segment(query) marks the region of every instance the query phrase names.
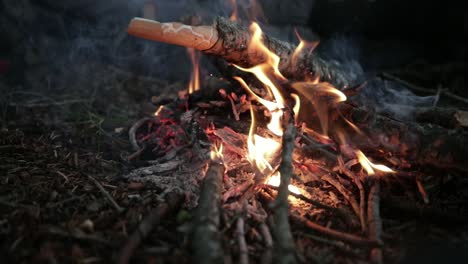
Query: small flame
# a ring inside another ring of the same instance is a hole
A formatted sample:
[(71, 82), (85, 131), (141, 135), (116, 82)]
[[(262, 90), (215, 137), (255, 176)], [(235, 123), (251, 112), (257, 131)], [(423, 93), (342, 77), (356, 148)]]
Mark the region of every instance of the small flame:
[(308, 53), (313, 52), (318, 45), (320, 43), (317, 41), (309, 42), (304, 40), (299, 34), (296, 29), (295, 32), (295, 33), (300, 42), (294, 51), (292, 56), (291, 59), (293, 65), (296, 65), (300, 54), (305, 50), (307, 49)]
[[(280, 185), (281, 178), (279, 172), (271, 176), (266, 180), (266, 184), (269, 185), (277, 187)], [(288, 185), (288, 190), (293, 193), (300, 195), (301, 194), (301, 190), (297, 187), (291, 184)]]
[(154, 116), (159, 116), (162, 111), (163, 111), (164, 107), (164, 105), (163, 105), (159, 106), (159, 107), (154, 114)]
[(301, 104), (300, 97), (296, 94), (293, 93), (289, 95), (294, 99), (295, 103), (293, 108), (294, 118), (295, 116), (295, 120), (296, 124), (298, 122), (298, 118), (300, 109), (300, 102)]
[(188, 88), (189, 95), (196, 91), (200, 90), (200, 79), (199, 64), (200, 56), (199, 52), (192, 48), (187, 48), (187, 51), (190, 57), (191, 62), (193, 68), (190, 81)]
[(221, 144), (218, 149), (218, 147), (214, 146), (212, 149), (210, 153), (211, 160), (222, 160), (223, 158), (223, 144)]
[(252, 119), (247, 142), (248, 152), (248, 158), (249, 162), (258, 168), (259, 172), (264, 174), (268, 172), (273, 170), (268, 160), (272, 158), (273, 154), (277, 152), (280, 148), (280, 144), (272, 139), (265, 138), (255, 134), (255, 130), (256, 126), (255, 116), (252, 107), (250, 110)]
[(361, 165), (366, 171), (368, 174), (369, 175), (373, 175), (376, 173), (375, 170), (387, 173), (394, 173), (396, 172), (384, 165), (378, 164), (374, 164), (366, 157), (362, 151), (358, 150), (357, 149), (356, 153), (358, 160)]

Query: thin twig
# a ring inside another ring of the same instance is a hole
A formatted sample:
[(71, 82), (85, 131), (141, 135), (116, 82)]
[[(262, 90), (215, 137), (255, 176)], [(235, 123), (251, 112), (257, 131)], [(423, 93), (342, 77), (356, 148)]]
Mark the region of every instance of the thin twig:
[(118, 262), (120, 264), (126, 264), (130, 262), (131, 257), (136, 249), (141, 243), (162, 220), (171, 212), (176, 211), (178, 207), (182, 204), (183, 200), (183, 195), (175, 193), (168, 193), (165, 199), (166, 201), (151, 211), (149, 215), (142, 220), (139, 225), (137, 230), (134, 231), (122, 249)]
[(210, 264), (221, 263), (223, 260), (223, 252), (222, 241), (219, 230), (220, 222), (220, 208), (222, 196), (221, 193), (223, 186), (223, 177), (225, 168), (221, 158), (216, 158), (210, 161), (209, 166), (201, 186), (198, 206), (195, 213), (194, 220), (194, 226), (192, 236), (192, 247), (194, 254), (194, 263)]
[[(298, 194), (290, 191), (289, 194), (293, 196), (318, 208), (323, 209), (328, 212), (338, 215), (340, 217), (345, 220), (350, 219), (350, 214), (340, 208), (333, 207), (329, 205), (320, 202), (316, 200), (310, 198), (302, 194)], [(273, 186), (269, 185), (265, 185), (261, 186), (264, 188), (268, 188), (276, 190), (278, 190), (278, 187)]]
[(135, 152), (141, 150), (142, 147), (140, 147), (136, 138), (136, 133), (139, 128), (146, 122), (152, 119), (148, 117), (144, 117), (146, 118), (143, 118), (134, 123), (130, 129), (129, 130), (129, 140)]
[(90, 175), (87, 175), (88, 179), (90, 179), (96, 186), (104, 195), (111, 204), (117, 211), (118, 213), (122, 213), (125, 209), (119, 206), (115, 200), (112, 197), (96, 179)]
[(312, 229), (323, 234), (348, 243), (351, 244), (363, 246), (367, 246), (372, 247), (381, 246), (381, 242), (374, 240), (357, 236), (349, 233), (342, 232), (328, 228), (315, 223), (301, 216), (295, 215), (291, 215), (292, 219), (297, 222), (305, 226), (310, 229)]
[[(435, 89), (431, 89), (418, 86), (408, 82), (388, 73), (383, 72), (385, 73), (381, 73), (381, 76), (385, 78), (402, 84), (413, 90), (420, 92), (432, 94), (437, 94), (439, 90)], [(468, 104), (468, 99), (457, 95), (450, 92), (446, 90), (440, 90), (440, 93), (452, 99)]]
[[(368, 215), (369, 235), (369, 239), (379, 241), (381, 241), (382, 233), (382, 222), (380, 216), (380, 178), (378, 177), (369, 178), (371, 185), (368, 200)], [(379, 264), (383, 263), (382, 254), (382, 248), (373, 248), (371, 250), (370, 259), (371, 263)]]
[(429, 198), (425, 189), (422, 183), (422, 181), (420, 177), (416, 177), (416, 182), (418, 189), (419, 193), (420, 193), (423, 200), (425, 204), (429, 204)]
[(248, 264), (249, 262), (248, 252), (246, 239), (245, 238), (245, 227), (244, 218), (242, 215), (238, 217), (236, 227), (238, 243), (239, 243), (239, 255), (240, 253), (239, 259), (240, 257), (239, 263), (242, 264)]
[(260, 231), (264, 240), (265, 248), (265, 250), (261, 259), (262, 259), (262, 264), (268, 264), (272, 263), (273, 251), (272, 253), (273, 247), (273, 239), (270, 231), (267, 224), (263, 221), (260, 225)]
[(341, 155), (338, 159), (338, 163), (340, 167), (342, 173), (350, 178), (354, 182), (357, 187), (359, 191), (360, 198), (359, 207), (359, 215), (361, 226), (361, 227), (363, 234), (366, 234), (368, 230), (367, 226), (366, 217), (366, 207), (367, 209), (365, 190), (360, 178), (354, 173), (350, 170), (348, 168), (358, 163), (358, 160), (354, 160), (348, 161), (345, 165)]
[(293, 163), (292, 156), (294, 148), (296, 129), (293, 124), (293, 119), (290, 117), (286, 125), (282, 127), (285, 127), (282, 139), (282, 152), (281, 156), (282, 158), (279, 169), (281, 179), (277, 197), (276, 196), (274, 213), (275, 219), (275, 251), (277, 263), (284, 264), (289, 264), (296, 263), (295, 246), (293, 238), (291, 233), (289, 219), (289, 207), (288, 198), (289, 192), (288, 188), (293, 171)]
[(360, 210), (358, 204), (356, 200), (348, 190), (337, 180), (330, 174), (326, 174), (321, 178), (326, 181), (336, 188), (350, 204), (352, 208), (356, 215), (358, 218), (360, 214)]

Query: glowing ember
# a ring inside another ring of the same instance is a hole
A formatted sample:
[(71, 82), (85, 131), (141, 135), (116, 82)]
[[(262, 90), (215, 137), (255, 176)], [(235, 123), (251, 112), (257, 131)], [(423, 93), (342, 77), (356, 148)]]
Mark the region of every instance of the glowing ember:
[(200, 78), (199, 65), (200, 55), (197, 51), (192, 48), (188, 48), (187, 51), (189, 54), (193, 69), (192, 72), (190, 82), (188, 88), (189, 95), (196, 91), (200, 90)]
[[(277, 187), (280, 185), (281, 178), (280, 177), (280, 173), (276, 173), (268, 178), (266, 182), (267, 185), (269, 185)], [(300, 195), (301, 193), (300, 189), (297, 187), (293, 185), (289, 184), (288, 186), (288, 190), (293, 193), (298, 194)]]
[(366, 157), (362, 151), (358, 150), (357, 149), (356, 153), (358, 160), (363, 168), (365, 169), (368, 174), (369, 175), (373, 175), (375, 174), (375, 170), (382, 172), (389, 173), (394, 173), (396, 172), (384, 165), (378, 164), (374, 164)]

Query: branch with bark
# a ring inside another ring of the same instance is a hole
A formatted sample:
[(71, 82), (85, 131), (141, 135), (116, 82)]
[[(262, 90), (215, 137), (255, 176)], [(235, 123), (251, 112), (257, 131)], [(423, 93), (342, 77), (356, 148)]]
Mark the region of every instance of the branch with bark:
[[(175, 22), (163, 23), (151, 20), (140, 18), (136, 18), (132, 19), (128, 27), (128, 34), (150, 40), (172, 44), (196, 49), (208, 54), (222, 58), (228, 62), (236, 64), (243, 67), (251, 67), (265, 62), (267, 59), (265, 52), (256, 45), (250, 45), (252, 40), (252, 32), (239, 24), (228, 20), (219, 16), (213, 25), (193, 26)], [(297, 80), (303, 80), (307, 78), (311, 78), (320, 77), (322, 81), (328, 82), (341, 89), (354, 85), (350, 73), (346, 72), (340, 62), (324, 60), (317, 52), (312, 52), (312, 48), (305, 48), (293, 56), (296, 46), (290, 43), (279, 40), (264, 34), (261, 39), (266, 47), (280, 58), (279, 67), (280, 72), (287, 78)]]
[(192, 238), (192, 248), (194, 252), (194, 262), (197, 263), (214, 264), (223, 262), (223, 251), (221, 235), (219, 232), (220, 218), (220, 211), (222, 195), (221, 196), (222, 189), (223, 177), (225, 168), (221, 159), (215, 158), (210, 161), (209, 166), (202, 184), (200, 194), (199, 203), (195, 213), (194, 226)]

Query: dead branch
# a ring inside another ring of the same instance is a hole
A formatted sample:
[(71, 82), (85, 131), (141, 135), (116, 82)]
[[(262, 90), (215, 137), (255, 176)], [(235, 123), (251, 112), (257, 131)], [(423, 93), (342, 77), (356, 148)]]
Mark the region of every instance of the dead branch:
[[(400, 83), (413, 90), (419, 92), (432, 94), (436, 94), (438, 91), (435, 89), (430, 89), (418, 86), (414, 84), (408, 82), (388, 73), (381, 73), (382, 77), (386, 79), (394, 81)], [(466, 104), (468, 104), (468, 99), (457, 95), (450, 92), (446, 90), (442, 90), (441, 93), (446, 96), (450, 98)]]
[(136, 133), (139, 128), (145, 123), (151, 119), (147, 117), (146, 117), (144, 118), (143, 118), (134, 123), (130, 129), (129, 130), (129, 140), (134, 150), (135, 151), (137, 152), (141, 150), (142, 149), (141, 145), (140, 147), (136, 138)]
[(292, 219), (296, 222), (310, 229), (312, 229), (323, 234), (334, 238), (335, 239), (347, 242), (347, 243), (356, 245), (373, 247), (378, 246), (382, 246), (380, 241), (373, 240), (366, 238), (361, 237), (351, 234), (342, 232), (325, 227), (317, 224), (303, 217), (296, 215), (291, 215)]
[(223, 250), (221, 236), (218, 230), (220, 223), (220, 209), (221, 195), (224, 171), (224, 166), (221, 159), (217, 158), (211, 160), (201, 187), (199, 201), (194, 218), (194, 227), (192, 237), (192, 248), (194, 252), (194, 262), (197, 263), (214, 264), (223, 262)]
[(237, 238), (239, 245), (239, 250), (240, 258), (239, 263), (242, 264), (248, 264), (249, 262), (248, 252), (246, 239), (245, 238), (245, 227), (244, 218), (243, 216), (239, 216), (237, 220), (236, 226)]
[(168, 193), (165, 198), (165, 202), (160, 204), (159, 206), (151, 211), (150, 214), (143, 219), (137, 228), (130, 237), (122, 249), (118, 262), (120, 264), (124, 264), (129, 263), (131, 257), (136, 249), (141, 243), (162, 220), (168, 216), (171, 212), (175, 212), (180, 205), (182, 204), (183, 200), (183, 196), (179, 194), (175, 193)]
[[(128, 34), (155, 41), (168, 43), (196, 49), (215, 56), (223, 58), (228, 62), (232, 63), (245, 67), (249, 67), (260, 64), (266, 61), (266, 54), (256, 45), (250, 45), (252, 37), (252, 33), (247, 29), (236, 23), (228, 20), (224, 18), (218, 17), (213, 26), (190, 26), (175, 22), (171, 23), (160, 23), (156, 21), (139, 18), (133, 18), (128, 27)], [(282, 74), (290, 79), (303, 80), (307, 77), (321, 77), (322, 80), (329, 82), (339, 88), (343, 88), (350, 87), (351, 77), (341, 69), (341, 65), (337, 62), (327, 62), (309, 48), (305, 48), (297, 55), (293, 56), (296, 46), (276, 39), (263, 34), (263, 43), (269, 50), (279, 56), (280, 60), (279, 69)]]
[(262, 264), (268, 264), (272, 263), (273, 251), (272, 253), (273, 247), (273, 239), (270, 231), (267, 224), (263, 221), (260, 225), (260, 231), (262, 235), (265, 245), (265, 250), (262, 257)]
[[(371, 186), (368, 199), (368, 214), (367, 212), (369, 231), (369, 239), (377, 241), (381, 241), (382, 233), (382, 221), (380, 217), (380, 178), (376, 177), (370, 178)], [(382, 254), (382, 248), (372, 248), (370, 258), (371, 263), (379, 264), (383, 263)]]
[(279, 166), (279, 171), (281, 179), (277, 197), (275, 201), (275, 208), (274, 212), (275, 226), (274, 232), (275, 238), (275, 259), (277, 259), (279, 263), (283, 264), (290, 263), (296, 263), (295, 246), (293, 238), (291, 233), (289, 219), (289, 205), (288, 200), (289, 192), (288, 187), (293, 171), (293, 165), (292, 154), (293, 154), (296, 130), (292, 122), (293, 118), (290, 118), (283, 135), (282, 140), (282, 145), (281, 162)]
[(116, 210), (118, 213), (122, 213), (125, 209), (119, 206), (115, 200), (112, 197), (96, 179), (90, 175), (87, 175), (88, 179), (90, 179), (96, 186), (104, 195), (110, 203)]
[[(350, 141), (355, 143), (358, 148), (364, 151), (375, 152), (376, 149), (381, 149), (393, 154), (394, 156), (403, 158), (413, 164), (427, 165), (435, 167), (447, 169), (448, 168), (468, 171), (468, 165), (465, 157), (468, 156), (468, 133), (461, 130), (452, 130), (430, 124), (419, 124), (411, 122), (403, 122), (374, 113), (347, 103), (341, 103), (337, 107), (341, 115), (351, 121), (363, 132), (363, 134), (349, 133), (350, 137)], [(338, 120), (341, 118), (336, 112), (330, 112), (331, 120)]]
[(326, 174), (328, 175), (324, 175), (321, 179), (324, 180), (336, 188), (350, 204), (351, 207), (356, 215), (358, 218), (360, 214), (360, 210), (357, 202), (350, 191), (345, 188), (337, 179), (330, 174)]

